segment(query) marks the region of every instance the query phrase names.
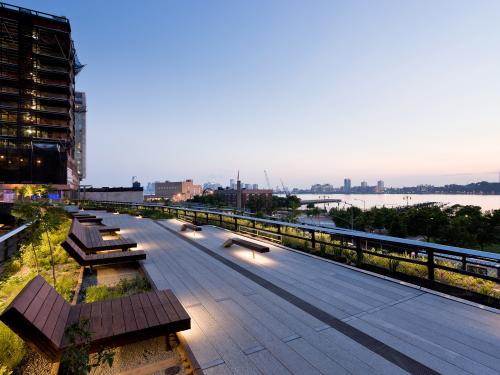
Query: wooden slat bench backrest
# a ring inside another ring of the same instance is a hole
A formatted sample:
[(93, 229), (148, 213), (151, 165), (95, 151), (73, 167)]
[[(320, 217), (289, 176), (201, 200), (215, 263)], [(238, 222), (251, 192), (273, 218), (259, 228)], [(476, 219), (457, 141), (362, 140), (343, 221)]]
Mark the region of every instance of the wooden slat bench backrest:
[(60, 350), (66, 324), (70, 309), (70, 304), (53, 288), (39, 275), (32, 279), (5, 310), (0, 317), (0, 319), (25, 341), (34, 346), (52, 358), (56, 358)]
[(73, 238), (67, 237), (66, 240), (61, 243), (61, 245), (67, 252), (75, 261), (82, 266), (86, 266), (87, 255), (76, 242), (71, 239)]
[(85, 304), (69, 305), (40, 275), (31, 280), (1, 315), (0, 320), (12, 329), (22, 338), (52, 359), (58, 359), (63, 351), (69, 344), (65, 331), (68, 326), (86, 319), (90, 322), (91, 344), (90, 351), (95, 351), (104, 346), (115, 347), (191, 328), (189, 316), (174, 294), (169, 290), (160, 291), (156, 290), (126, 297)]
[(69, 237), (70, 237), (81, 247), (88, 247), (89, 240), (88, 235), (87, 227), (85, 226), (76, 219), (73, 219), (72, 224), (70, 229), (70, 233)]

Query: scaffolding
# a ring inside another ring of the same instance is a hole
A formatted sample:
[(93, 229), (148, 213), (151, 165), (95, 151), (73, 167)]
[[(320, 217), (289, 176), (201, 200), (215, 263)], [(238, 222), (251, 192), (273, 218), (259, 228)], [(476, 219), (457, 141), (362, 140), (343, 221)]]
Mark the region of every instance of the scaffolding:
[(67, 172), (74, 170), (74, 77), (83, 67), (76, 59), (75, 50), (71, 39), (69, 21), (65, 18), (0, 3), (0, 183), (8, 184), (29, 183), (46, 183), (64, 185), (71, 179)]

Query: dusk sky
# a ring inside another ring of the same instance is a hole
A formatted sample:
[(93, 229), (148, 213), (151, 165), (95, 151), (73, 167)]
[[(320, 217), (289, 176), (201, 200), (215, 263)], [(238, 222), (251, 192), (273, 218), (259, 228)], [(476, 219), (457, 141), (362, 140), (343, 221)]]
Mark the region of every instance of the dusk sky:
[(265, 184), (263, 170), (267, 169), (274, 187), (281, 179), (291, 187), (307, 187), (314, 183), (341, 184), (344, 177), (350, 177), (357, 186), (362, 179), (374, 185), (379, 178), (385, 180), (386, 186), (461, 183), (483, 180), (497, 181), (500, 164), (500, 1), (416, 1), (290, 1), (89, 1), (37, 0), (11, 2), (16, 5), (69, 17), (79, 58), (86, 66), (77, 79), (77, 90), (87, 93), (87, 179), (82, 182), (103, 187), (129, 185), (133, 175), (143, 182), (191, 178), (200, 183), (211, 181), (227, 184), (239, 169), (244, 182)]

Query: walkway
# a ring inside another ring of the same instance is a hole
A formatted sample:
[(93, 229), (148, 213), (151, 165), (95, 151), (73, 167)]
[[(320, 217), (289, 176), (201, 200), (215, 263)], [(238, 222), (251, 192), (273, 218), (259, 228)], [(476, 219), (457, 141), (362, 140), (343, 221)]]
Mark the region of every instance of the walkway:
[(180, 221), (172, 220), (158, 222), (96, 211), (108, 225), (121, 227), (124, 236), (135, 239), (147, 255), (144, 267), (158, 288), (172, 288), (192, 318), (192, 330), (182, 333), (205, 374), (400, 374), (405, 373), (500, 374), (500, 315), (337, 265), (273, 246), (270, 253), (258, 254), (236, 246), (226, 249), (221, 246), (224, 240), (236, 234), (215, 227), (205, 226), (202, 232), (179, 233)]

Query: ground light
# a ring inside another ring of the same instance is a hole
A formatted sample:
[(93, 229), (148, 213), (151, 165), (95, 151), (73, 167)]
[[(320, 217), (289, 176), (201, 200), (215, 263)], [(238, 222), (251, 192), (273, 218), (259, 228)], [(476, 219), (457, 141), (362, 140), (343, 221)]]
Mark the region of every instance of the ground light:
[(254, 251), (242, 249), (231, 251), (231, 254), (244, 261), (247, 262), (264, 266), (274, 266), (276, 262), (268, 257)]

